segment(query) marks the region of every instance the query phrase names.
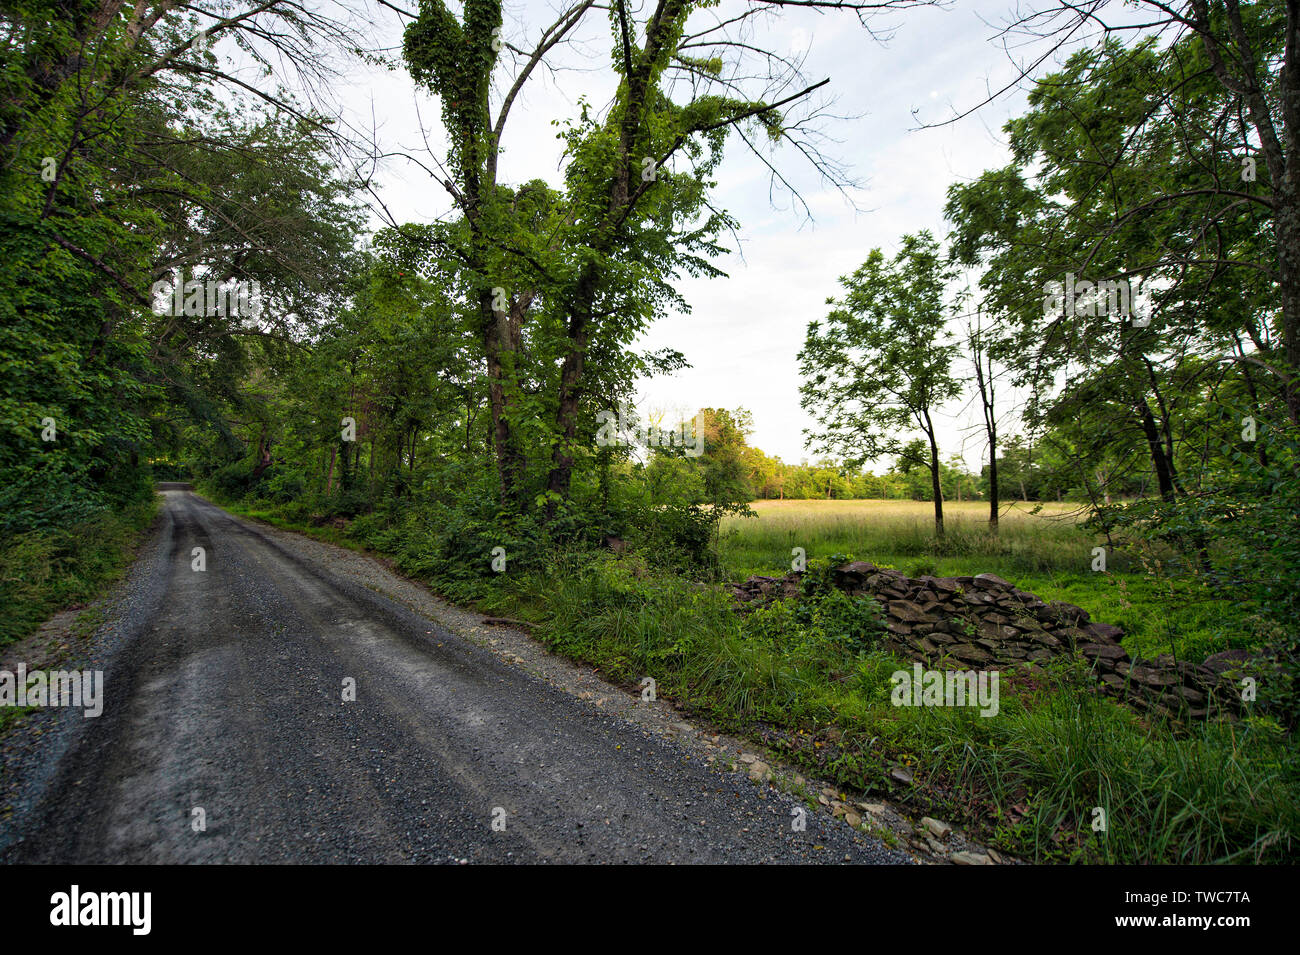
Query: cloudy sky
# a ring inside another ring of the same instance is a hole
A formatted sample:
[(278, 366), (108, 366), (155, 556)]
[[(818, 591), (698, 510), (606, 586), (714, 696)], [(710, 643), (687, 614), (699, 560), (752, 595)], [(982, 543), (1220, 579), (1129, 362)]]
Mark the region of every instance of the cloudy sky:
[[(838, 278), (854, 270), (875, 246), (893, 253), (902, 234), (923, 229), (946, 235), (942, 211), (947, 187), (1007, 162), (1001, 125), (1024, 106), (1023, 96), (1014, 91), (959, 122), (925, 129), (979, 103), (1014, 76), (1014, 65), (995, 35), (1011, 13), (1011, 0), (979, 0), (944, 9), (922, 9), (885, 15), (872, 25), (890, 35), (874, 39), (851, 15), (792, 10), (767, 20), (752, 41), (803, 59), (803, 74), (812, 82), (828, 78), (833, 117), (821, 122), (826, 154), (844, 164), (862, 187), (845, 196), (825, 182), (793, 150), (778, 151), (772, 159), (806, 199), (811, 218), (783, 192), (772, 193), (762, 163), (734, 138), (717, 177), (716, 203), (740, 220), (739, 245), (719, 261), (728, 278), (683, 281), (679, 287), (693, 310), (661, 319), (640, 342), (644, 348), (674, 347), (683, 352), (693, 367), (674, 376), (640, 383), (641, 410), (691, 413), (698, 407), (748, 408), (754, 419), (753, 444), (792, 463), (808, 457), (801, 431), (812, 423), (799, 405), (798, 353), (809, 321), (825, 315), (827, 297), (839, 294)], [(560, 150), (552, 120), (573, 115), (580, 96), (601, 109), (610, 99), (607, 20), (597, 13), (547, 74), (539, 73), (514, 108), (503, 144), (502, 179), (513, 184), (538, 177), (559, 183)], [(437, 101), (416, 89), (404, 71), (355, 68), (337, 91), (353, 124), (374, 126), (385, 149), (424, 155), (426, 140), (436, 154), (442, 141)], [(397, 220), (425, 222), (450, 213), (443, 189), (414, 163), (393, 158), (378, 171), (379, 196)], [(962, 452), (976, 469), (983, 449), (975, 408), (956, 402), (942, 422), (944, 453)], [(503, 37), (528, 48), (559, 7), (555, 0), (517, 0), (509, 5)], [(401, 18), (383, 9), (380, 43), (399, 50)], [(697, 13), (696, 29), (739, 11), (743, 0), (725, 0), (719, 9)]]

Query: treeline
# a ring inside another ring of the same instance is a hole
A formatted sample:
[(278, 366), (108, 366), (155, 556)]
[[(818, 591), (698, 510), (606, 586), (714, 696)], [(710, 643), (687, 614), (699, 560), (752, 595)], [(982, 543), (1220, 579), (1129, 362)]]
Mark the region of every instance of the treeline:
[[(931, 501), (933, 492), (921, 442), (912, 441), (889, 469), (880, 475), (828, 459), (811, 463), (789, 464), (747, 443), (754, 424), (749, 411), (704, 408), (692, 420), (705, 437), (699, 457), (653, 453), (648, 466), (652, 471), (672, 468), (684, 475), (693, 475), (694, 480), (685, 486), (695, 501), (706, 502), (712, 499), (707, 489), (729, 480), (728, 496), (737, 499), (885, 499)], [(1082, 500), (1082, 490), (1054, 480), (1049, 471), (1035, 462), (1035, 451), (1019, 435), (1007, 440), (998, 457), (1000, 496), (1003, 501)], [(985, 467), (979, 474), (971, 473), (960, 456), (954, 455), (940, 466), (943, 499), (959, 501), (989, 499), (989, 468)], [(1129, 491), (1140, 494), (1140, 485), (1135, 482)]]

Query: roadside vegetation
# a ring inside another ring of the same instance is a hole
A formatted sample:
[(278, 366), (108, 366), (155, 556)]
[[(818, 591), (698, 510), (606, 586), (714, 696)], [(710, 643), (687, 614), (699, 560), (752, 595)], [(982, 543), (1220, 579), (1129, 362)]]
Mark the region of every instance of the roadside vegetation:
[(102, 594), (126, 569), (135, 555), (137, 543), (157, 512), (157, 501), (151, 497), (111, 512), (107, 510), (67, 527), (28, 530), (0, 542), (0, 648), (31, 634), (53, 613), (91, 601)]

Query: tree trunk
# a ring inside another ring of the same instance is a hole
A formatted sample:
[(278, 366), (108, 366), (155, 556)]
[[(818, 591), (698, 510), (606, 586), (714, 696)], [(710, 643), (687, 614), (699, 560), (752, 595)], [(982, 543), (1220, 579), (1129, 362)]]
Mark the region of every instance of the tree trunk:
[(934, 497), (935, 527), (937, 537), (944, 537), (943, 499), (940, 477), (939, 452), (932, 422), (927, 409), (924, 414), (926, 432), (930, 447), (930, 467), (932, 482), (932, 490)]
[(1166, 500), (1172, 501), (1176, 494), (1176, 487), (1172, 464), (1167, 458), (1161, 436), (1149, 406), (1143, 398), (1136, 408), (1144, 436), (1147, 442), (1161, 496)]

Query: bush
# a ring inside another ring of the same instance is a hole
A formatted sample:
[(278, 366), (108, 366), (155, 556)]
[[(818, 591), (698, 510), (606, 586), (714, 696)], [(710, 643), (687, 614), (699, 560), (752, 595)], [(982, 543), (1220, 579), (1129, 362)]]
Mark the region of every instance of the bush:
[(28, 635), (54, 612), (95, 596), (130, 563), (133, 540), (156, 514), (156, 499), (151, 498), (114, 512), (103, 512), (90, 519), (64, 528), (41, 528), (11, 538), (0, 544), (0, 647)]

